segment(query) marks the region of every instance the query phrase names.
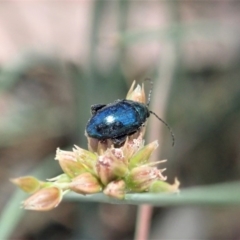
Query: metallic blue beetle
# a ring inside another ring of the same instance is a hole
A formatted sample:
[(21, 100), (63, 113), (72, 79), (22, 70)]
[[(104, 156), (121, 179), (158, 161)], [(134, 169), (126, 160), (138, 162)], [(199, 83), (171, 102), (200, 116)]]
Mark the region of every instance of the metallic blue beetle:
[(125, 141), (128, 136), (133, 134), (139, 130), (143, 126), (150, 114), (153, 114), (168, 127), (172, 136), (174, 146), (174, 136), (170, 128), (167, 123), (166, 123), (153, 112), (148, 109), (149, 104), (152, 90), (150, 90), (147, 104), (143, 104), (138, 102), (124, 99), (125, 100), (117, 100), (114, 102), (106, 105), (102, 104), (91, 105), (91, 110), (92, 116), (89, 120), (86, 127), (87, 136), (103, 141), (110, 138), (115, 146), (121, 146)]

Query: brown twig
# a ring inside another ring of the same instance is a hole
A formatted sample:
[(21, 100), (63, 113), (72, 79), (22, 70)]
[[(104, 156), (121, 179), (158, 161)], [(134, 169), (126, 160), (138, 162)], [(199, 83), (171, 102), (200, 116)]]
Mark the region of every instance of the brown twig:
[(136, 226), (135, 235), (134, 239), (137, 240), (144, 240), (148, 239), (148, 237), (150, 226), (152, 213), (153, 209), (152, 206), (148, 205), (143, 205), (139, 207), (137, 215), (137, 221)]

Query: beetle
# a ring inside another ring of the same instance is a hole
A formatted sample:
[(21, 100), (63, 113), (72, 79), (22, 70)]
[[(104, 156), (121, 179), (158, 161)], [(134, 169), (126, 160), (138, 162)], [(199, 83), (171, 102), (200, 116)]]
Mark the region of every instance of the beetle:
[[(125, 141), (127, 137), (137, 132), (145, 123), (148, 117), (152, 114), (156, 117), (167, 126), (171, 134), (172, 138), (172, 145), (174, 145), (175, 138), (171, 129), (167, 123), (157, 116), (157, 114), (149, 110), (150, 98), (151, 100), (152, 86), (150, 91), (149, 91), (147, 104), (125, 99), (121, 100), (117, 100), (112, 103), (108, 104), (96, 104), (91, 106), (91, 110), (92, 116), (89, 120), (86, 127), (86, 131), (88, 136), (102, 141), (109, 139), (111, 139), (115, 147), (116, 146), (121, 146)], [(153, 87), (153, 82), (149, 79), (145, 79), (150, 81), (150, 82)]]

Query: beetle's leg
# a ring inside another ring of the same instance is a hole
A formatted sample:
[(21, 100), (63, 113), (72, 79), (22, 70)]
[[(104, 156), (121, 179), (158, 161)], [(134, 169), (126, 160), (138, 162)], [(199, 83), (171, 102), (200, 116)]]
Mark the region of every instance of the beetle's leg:
[(127, 135), (123, 135), (125, 136), (122, 136), (112, 139), (112, 141), (115, 147), (119, 147), (126, 141)]
[(107, 105), (105, 104), (95, 104), (91, 106), (91, 114), (94, 115), (98, 112), (96, 111), (98, 111)]

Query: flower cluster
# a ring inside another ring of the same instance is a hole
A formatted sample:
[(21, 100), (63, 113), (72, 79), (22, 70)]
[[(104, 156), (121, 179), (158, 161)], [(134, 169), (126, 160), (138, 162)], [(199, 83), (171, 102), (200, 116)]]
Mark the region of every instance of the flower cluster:
[[(57, 150), (55, 159), (58, 161), (64, 173), (45, 182), (30, 176), (22, 177), (10, 180), (15, 184), (19, 186), (23, 191), (33, 194), (28, 199), (23, 202), (23, 207), (26, 209), (42, 211), (53, 209), (61, 202), (63, 195), (69, 191), (73, 191), (80, 194), (92, 194), (102, 192), (108, 196), (120, 199), (124, 199), (126, 193), (155, 192), (178, 192), (179, 183), (177, 178), (172, 186), (165, 182), (167, 177), (162, 174), (165, 169), (159, 169), (155, 166), (166, 161), (150, 162), (149, 159), (154, 150), (159, 146), (157, 141), (144, 145), (143, 135), (146, 127), (142, 127), (138, 132), (133, 135), (129, 136), (122, 146), (117, 148), (113, 146), (111, 140), (103, 141), (87, 137), (89, 151), (76, 146), (70, 151)], [(137, 101), (145, 103), (145, 94), (143, 88), (138, 85), (134, 90), (134, 82), (127, 95), (126, 99)]]

